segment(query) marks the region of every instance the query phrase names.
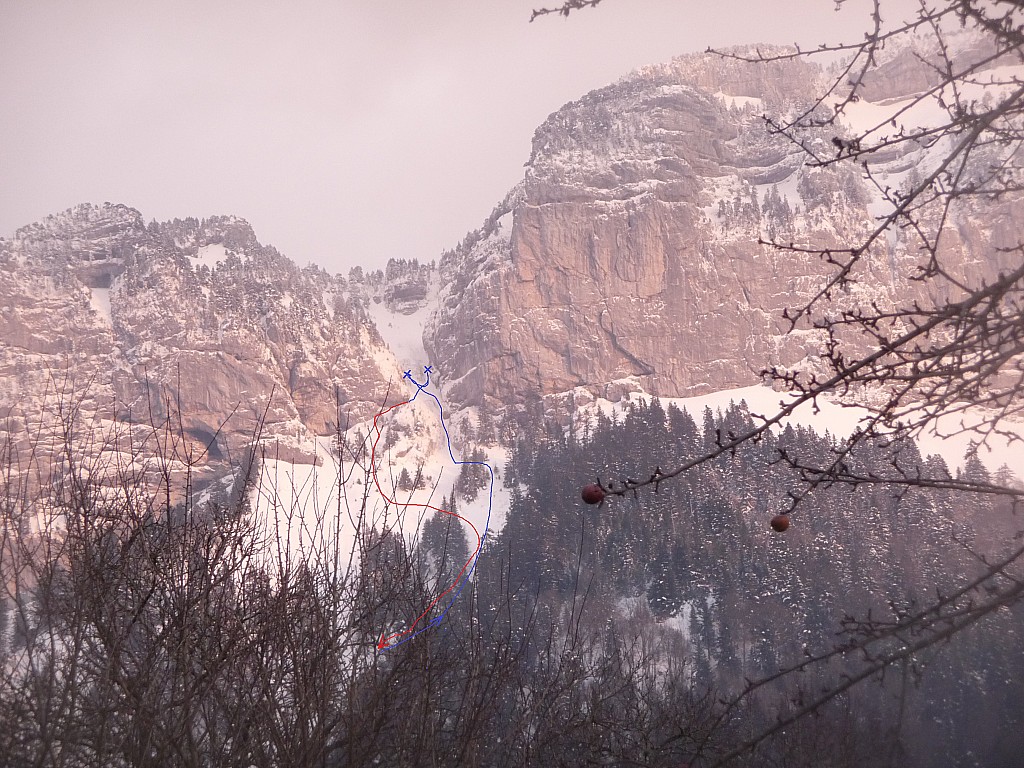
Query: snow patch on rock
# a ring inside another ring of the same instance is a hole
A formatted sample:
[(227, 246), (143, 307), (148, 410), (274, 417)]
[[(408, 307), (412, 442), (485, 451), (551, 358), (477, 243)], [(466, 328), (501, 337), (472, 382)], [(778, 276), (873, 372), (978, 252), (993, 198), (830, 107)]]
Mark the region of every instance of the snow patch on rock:
[(95, 287), (90, 289), (90, 305), (92, 309), (102, 320), (107, 326), (111, 327), (113, 326), (111, 309), (110, 288), (99, 288)]

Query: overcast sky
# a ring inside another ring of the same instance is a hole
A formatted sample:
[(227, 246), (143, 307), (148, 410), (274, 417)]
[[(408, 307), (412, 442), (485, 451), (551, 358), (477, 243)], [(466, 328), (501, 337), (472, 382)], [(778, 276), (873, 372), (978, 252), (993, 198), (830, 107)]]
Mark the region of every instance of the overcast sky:
[[(80, 202), (120, 202), (139, 209), (147, 220), (232, 213), (250, 220), (260, 241), (274, 246), (300, 264), (317, 263), (335, 273), (356, 264), (379, 268), (391, 257), (433, 260), (480, 223), (522, 174), (534, 129), (556, 108), (641, 66), (709, 47), (751, 42), (814, 43), (861, 37), (867, 23), (867, 0), (849, 0), (838, 13), (832, 0), (610, 0), (565, 19), (551, 16), (527, 23), (536, 0), (171, 0), (0, 0), (0, 235)], [(908, 9), (911, 0), (890, 0)]]

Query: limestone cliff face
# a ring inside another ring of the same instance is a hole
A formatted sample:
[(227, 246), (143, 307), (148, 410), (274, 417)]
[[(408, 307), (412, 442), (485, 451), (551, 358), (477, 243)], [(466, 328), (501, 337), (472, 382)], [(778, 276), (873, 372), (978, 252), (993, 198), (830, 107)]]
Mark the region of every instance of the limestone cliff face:
[(298, 438), (331, 433), (340, 416), (356, 421), (370, 417), (383, 400), (392, 371), (379, 335), (345, 280), (312, 268), (301, 270), (270, 247), (261, 246), (246, 221), (228, 216), (145, 225), (139, 212), (124, 206), (83, 205), (18, 231), (12, 241), (0, 243), (0, 393), (4, 417), (14, 433), (59, 401), (61, 391), (94, 423), (116, 418), (139, 424), (161, 421), (169, 413), (180, 413), (185, 441), (200, 454), (209, 445), (212, 459), (238, 458), (251, 440), (256, 422), (265, 416), (264, 437), (275, 441), (285, 457), (304, 458), (296, 449)]
[[(853, 166), (810, 169), (791, 142), (768, 134), (760, 115), (789, 116), (811, 104), (823, 81), (823, 73), (801, 60), (754, 66), (714, 56), (689, 56), (635, 74), (559, 109), (537, 130), (525, 177), (482, 227), (440, 261), (442, 295), (423, 342), (444, 376), (448, 398), (458, 404), (495, 406), (585, 387), (597, 395), (624, 384), (664, 396), (683, 396), (754, 383), (768, 365), (815, 367), (822, 338), (811, 328), (787, 335), (782, 310), (807, 302), (831, 271), (820, 260), (758, 244), (759, 238), (822, 247), (849, 245), (870, 230), (885, 207)], [(905, 280), (913, 254), (899, 235), (879, 244), (858, 275), (859, 283), (839, 301), (841, 305), (873, 300), (885, 305), (912, 298), (918, 286)], [(1022, 222), (1011, 206), (998, 206), (1000, 227), (980, 226), (968, 208), (959, 212), (960, 226), (946, 244), (964, 264)], [(886, 163), (883, 181), (906, 183), (920, 157), (896, 154)], [(823, 131), (807, 140), (828, 156), (833, 133)], [(982, 259), (976, 267), (991, 275), (995, 266)], [(898, 77), (892, 76), (884, 90), (888, 98)]]
[[(561, 108), (538, 129), (524, 182), (477, 235), (441, 261), (442, 283), (452, 286), (425, 340), (450, 384), (449, 398), (475, 405), (493, 397), (517, 400), (583, 386), (600, 389), (612, 381), (632, 377), (650, 393), (682, 395), (749, 383), (771, 359), (795, 362), (808, 353), (803, 343), (781, 339), (780, 308), (814, 284), (821, 267), (772, 252), (754, 242), (769, 217), (788, 227), (782, 202), (778, 212), (761, 210), (774, 185), (790, 183), (789, 206), (793, 208), (800, 159), (785, 144), (769, 141), (757, 116), (811, 98), (818, 73), (799, 63), (761, 68), (701, 58), (689, 58), (643, 72)], [(850, 209), (847, 192), (837, 186), (835, 203)]]
[[(633, 387), (664, 396), (685, 396), (754, 383), (768, 365), (817, 369), (822, 340), (812, 327), (788, 333), (782, 310), (802, 305), (818, 291), (830, 269), (817, 258), (761, 245), (759, 239), (837, 249), (863, 238), (888, 205), (851, 164), (811, 169), (793, 144), (767, 133), (761, 115), (792, 116), (812, 105), (825, 75), (802, 60), (756, 65), (700, 54), (646, 69), (562, 107), (538, 127), (524, 178), (463, 243), (435, 265), (394, 261), (382, 272), (354, 267), (347, 278), (296, 265), (259, 241), (246, 221), (230, 216), (146, 224), (138, 212), (123, 205), (83, 205), (19, 230), (10, 241), (0, 240), (0, 431), (24, 444), (32, 419), (66, 395), (96, 425), (116, 417), (142, 426), (180, 412), (180, 428), (198, 455), (209, 446), (212, 458), (233, 458), (250, 444), (254, 424), (266, 413), (264, 434), (299, 459), (304, 438), (331, 433), (339, 418), (357, 422), (371, 418), (404, 368), (431, 363), (446, 392), (446, 408), (513, 406), (582, 387), (613, 399)], [(1016, 245), (1024, 223), (1024, 206), (1009, 197), (954, 208), (940, 255), (948, 271), (976, 282), (1013, 267), (1013, 255), (997, 249)], [(921, 283), (907, 282), (919, 253), (902, 232), (879, 240), (837, 305), (889, 305), (923, 299)], [(886, 102), (904, 97), (930, 76), (917, 57), (890, 50), (868, 91)], [(873, 171), (879, 183), (896, 189), (915, 182), (930, 161), (924, 150), (892, 151)], [(848, 106), (849, 120), (877, 115), (878, 106), (865, 100)], [(823, 155), (834, 153), (832, 131), (805, 137)], [(855, 352), (863, 339), (843, 339)]]

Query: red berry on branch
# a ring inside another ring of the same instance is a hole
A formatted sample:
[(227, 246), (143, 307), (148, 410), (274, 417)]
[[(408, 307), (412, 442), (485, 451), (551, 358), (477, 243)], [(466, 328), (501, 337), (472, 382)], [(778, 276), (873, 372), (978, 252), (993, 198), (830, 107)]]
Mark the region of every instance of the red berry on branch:
[(789, 516), (784, 514), (780, 514), (773, 517), (770, 522), (770, 525), (773, 530), (777, 532), (783, 532), (787, 530), (790, 524)]
[(604, 490), (597, 484), (595, 483), (584, 486), (581, 490), (581, 496), (584, 502), (588, 504), (598, 504), (602, 502), (606, 495)]

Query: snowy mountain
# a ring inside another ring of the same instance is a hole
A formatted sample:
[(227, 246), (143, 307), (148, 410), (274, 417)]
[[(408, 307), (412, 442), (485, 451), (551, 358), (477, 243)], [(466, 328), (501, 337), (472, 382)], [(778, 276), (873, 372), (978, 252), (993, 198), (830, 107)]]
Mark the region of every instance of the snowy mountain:
[[(442, 297), (424, 340), (454, 402), (494, 407), (584, 387), (597, 397), (609, 397), (608, 383), (629, 379), (638, 390), (669, 397), (684, 397), (753, 384), (768, 365), (815, 367), (822, 336), (809, 326), (787, 335), (781, 312), (807, 302), (832, 269), (814, 254), (803, 255), (758, 244), (759, 238), (819, 248), (846, 247), (864, 237), (891, 208), (854, 163), (812, 169), (796, 145), (766, 131), (761, 115), (790, 116), (813, 102), (827, 75), (803, 59), (755, 65), (711, 55), (695, 55), (645, 69), (560, 108), (537, 130), (524, 179), (481, 228), (440, 261)], [(1013, 245), (1024, 221), (1024, 211), (1011, 200), (985, 201), (984, 214), (967, 203), (957, 208), (944, 248), (963, 275), (977, 282), (1007, 268), (996, 248)], [(902, 232), (893, 232), (866, 260), (849, 295), (838, 297), (839, 306), (873, 300), (883, 307), (925, 298), (920, 284), (908, 281), (919, 254)], [(870, 85), (880, 103), (861, 100), (848, 108), (845, 118), (849, 131), (869, 129), (872, 121), (897, 109), (929, 76), (918, 57), (890, 52), (892, 59)], [(927, 169), (935, 154), (922, 147), (894, 149), (872, 170), (881, 185), (896, 189)], [(826, 156), (834, 155), (835, 127), (806, 136), (807, 144)], [(863, 349), (862, 339), (847, 338), (851, 350)]]
[(239, 461), (252, 440), (257, 421), (263, 420), (262, 439), (274, 456), (309, 462), (309, 438), (333, 433), (338, 422), (371, 418), (399, 372), (364, 307), (364, 297), (345, 280), (312, 267), (301, 270), (271, 247), (261, 246), (247, 222), (231, 216), (145, 224), (140, 213), (123, 205), (80, 206), (18, 230), (10, 241), (0, 242), (0, 384), (4, 422), (11, 434), (23, 438), (39, 420), (74, 406), (78, 420), (100, 432), (115, 419), (144, 427), (162, 422), (168, 414), (179, 415), (175, 461), (184, 466), (193, 457), (204, 457), (198, 464)]
[[(367, 425), (386, 399), (410, 395), (401, 374), (431, 363), (456, 429), (485, 443), (504, 411), (521, 412), (544, 400), (556, 412), (567, 393), (616, 403), (629, 391), (679, 399), (753, 385), (768, 365), (815, 367), (822, 339), (813, 328), (786, 334), (781, 312), (810, 298), (830, 268), (819, 260), (757, 244), (759, 238), (841, 247), (872, 227), (887, 205), (853, 167), (810, 169), (792, 144), (766, 133), (761, 114), (788, 115), (812, 102), (827, 74), (801, 59), (756, 65), (710, 55), (691, 55), (634, 73), (557, 110), (537, 130), (524, 178), (481, 225), (436, 264), (392, 261), (383, 272), (353, 268), (346, 278), (295, 264), (258, 240), (246, 221), (229, 216), (145, 224), (141, 213), (123, 205), (82, 205), (28, 226), (0, 243), (0, 386), (5, 430), (22, 446), (33, 424), (71, 398), (98, 435), (116, 418), (143, 428), (180, 413), (179, 465), (238, 462), (263, 418), (262, 439), (279, 459), (318, 462), (317, 438), (333, 435), (338, 425)], [(986, 216), (962, 205), (945, 246), (972, 279), (994, 276), (1005, 265), (977, 257), (1013, 240), (1024, 224), (1024, 213), (1010, 201), (985, 202)], [(846, 300), (889, 306), (918, 298), (921, 285), (904, 279), (916, 255), (898, 231), (878, 246)], [(864, 99), (846, 111), (851, 132), (928, 83), (919, 57), (892, 50)], [(884, 185), (903, 185), (930, 162), (923, 150), (893, 152), (875, 172)], [(422, 458), (440, 448), (436, 428), (412, 452)], [(834, 136), (824, 130), (808, 140), (827, 148)]]
[[(782, 309), (806, 302), (831, 270), (818, 260), (758, 244), (761, 238), (840, 248), (872, 229), (891, 203), (879, 190), (915, 182), (943, 147), (894, 150), (879, 160), (871, 188), (856, 165), (817, 170), (762, 126), (761, 112), (784, 116), (807, 106), (827, 75), (800, 60), (753, 66), (711, 56), (689, 56), (635, 73), (557, 110), (537, 131), (525, 174), (480, 226), (437, 262), (391, 261), (384, 270), (299, 268), (232, 215), (149, 223), (127, 205), (81, 205), (22, 228), (0, 244), (0, 744), (1, 764), (124, 765), (709, 765), (739, 754), (739, 765), (1017, 765), (1024, 745), (1024, 641), (1019, 507), (1009, 497), (952, 491), (950, 478), (1009, 486), (1024, 472), (1024, 423), (1004, 420), (988, 451), (966, 458), (975, 407), (942, 416), (914, 440), (867, 439), (841, 452), (866, 410), (821, 398), (754, 440), (718, 451), (791, 396), (758, 383), (766, 366), (817, 370), (822, 339), (812, 327), (786, 333)], [(955, 207), (941, 255), (953, 273), (976, 283), (1005, 269), (1024, 222), (1020, 201), (997, 199)], [(844, 105), (844, 124), (806, 138), (831, 153), (836, 131), (888, 130), (886, 116), (935, 82), (924, 50), (888, 47), (861, 100)], [(921, 284), (906, 280), (917, 255), (903, 231), (883, 234), (837, 305), (902, 305), (921, 297)], [(832, 483), (807, 467), (833, 456), (858, 484)], [(928, 101), (903, 118), (932, 120)]]

